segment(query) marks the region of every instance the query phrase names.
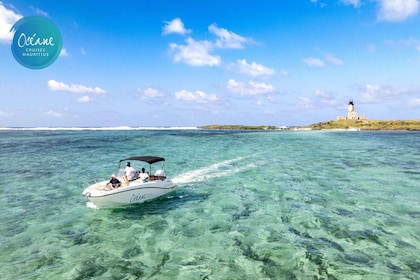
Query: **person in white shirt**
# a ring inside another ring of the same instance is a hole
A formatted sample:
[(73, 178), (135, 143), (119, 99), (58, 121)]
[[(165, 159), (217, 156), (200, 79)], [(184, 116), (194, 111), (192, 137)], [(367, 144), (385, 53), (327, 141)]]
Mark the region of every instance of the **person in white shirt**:
[(144, 181), (148, 181), (147, 180), (149, 176), (149, 173), (145, 171), (145, 168), (142, 168), (140, 175), (139, 173), (140, 178)]
[(127, 162), (127, 165), (125, 169), (125, 174), (126, 180), (130, 181), (134, 179), (135, 178), (136, 170), (131, 166), (130, 162)]

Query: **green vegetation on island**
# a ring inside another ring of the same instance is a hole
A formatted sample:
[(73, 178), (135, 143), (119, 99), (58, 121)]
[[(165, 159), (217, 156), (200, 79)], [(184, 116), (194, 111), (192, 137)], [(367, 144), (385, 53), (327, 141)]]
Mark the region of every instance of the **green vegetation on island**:
[(420, 130), (420, 120), (333, 120), (331, 121), (318, 123), (303, 127), (302, 128), (310, 129), (315, 130), (348, 129), (352, 129), (353, 128), (363, 130)]
[(208, 125), (204, 126), (201, 126), (197, 128), (204, 129), (223, 130), (274, 130), (278, 128), (275, 126), (253, 126), (235, 125)]
[(420, 130), (420, 120), (331, 120), (331, 121), (315, 123), (307, 126), (287, 127), (281, 127), (266, 125), (255, 126), (235, 125), (209, 125), (197, 127), (201, 129), (222, 130), (291, 130), (295, 129), (302, 130), (344, 130), (348, 129), (369, 130)]

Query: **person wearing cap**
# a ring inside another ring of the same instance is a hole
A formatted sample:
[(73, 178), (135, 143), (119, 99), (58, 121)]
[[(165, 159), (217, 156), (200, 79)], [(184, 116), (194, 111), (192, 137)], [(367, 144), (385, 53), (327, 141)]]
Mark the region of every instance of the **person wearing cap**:
[(131, 180), (135, 179), (136, 170), (131, 166), (130, 162), (127, 162), (127, 165), (125, 169), (125, 178), (127, 181), (131, 181)]
[(112, 174), (109, 183), (107, 183), (107, 186), (114, 188), (113, 189), (117, 188), (121, 186), (121, 182), (116, 178), (114, 174)]

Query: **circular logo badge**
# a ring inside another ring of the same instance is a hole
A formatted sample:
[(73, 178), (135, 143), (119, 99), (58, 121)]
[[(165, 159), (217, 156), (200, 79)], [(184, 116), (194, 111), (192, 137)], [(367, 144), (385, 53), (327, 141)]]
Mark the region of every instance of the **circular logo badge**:
[(11, 47), (12, 53), (15, 59), (23, 66), (32, 69), (42, 69), (52, 64), (57, 59), (60, 54), (62, 46), (62, 37), (57, 27), (47, 18), (36, 16), (32, 16), (23, 18), (16, 22), (11, 29), (11, 32), (15, 31)]

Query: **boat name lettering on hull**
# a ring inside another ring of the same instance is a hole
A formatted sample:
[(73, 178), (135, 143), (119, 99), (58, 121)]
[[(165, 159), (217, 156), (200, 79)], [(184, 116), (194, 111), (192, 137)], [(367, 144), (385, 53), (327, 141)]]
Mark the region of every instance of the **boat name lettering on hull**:
[(147, 194), (133, 194), (131, 198), (130, 199), (130, 203), (134, 203), (138, 202), (147, 198)]

